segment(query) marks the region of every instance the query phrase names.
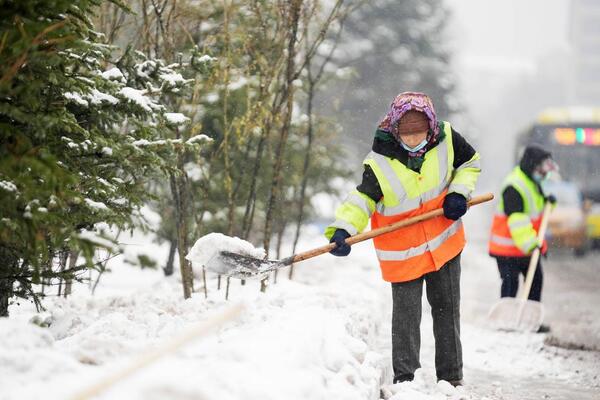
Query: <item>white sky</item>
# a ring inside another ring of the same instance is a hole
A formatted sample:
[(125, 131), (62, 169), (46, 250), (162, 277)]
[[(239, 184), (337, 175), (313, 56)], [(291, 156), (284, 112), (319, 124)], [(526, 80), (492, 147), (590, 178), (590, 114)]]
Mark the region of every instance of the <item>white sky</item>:
[(568, 28), (569, 0), (445, 0), (454, 14), (455, 31), (457, 35), (454, 46), (460, 57), (476, 57), (497, 56), (515, 59), (532, 60), (541, 56), (551, 50), (565, 48), (568, 44)]
[[(448, 26), (455, 73), (458, 80), (458, 96), (466, 111), (461, 118), (454, 119), (459, 131), (474, 139), (477, 147), (486, 161), (481, 181), (482, 185), (493, 189), (513, 164), (514, 140), (517, 133), (534, 120), (541, 108), (560, 104), (564, 99), (549, 90), (563, 79), (561, 73), (569, 46), (569, 24), (570, 0), (445, 0), (452, 14)], [(500, 149), (502, 157), (498, 157)]]

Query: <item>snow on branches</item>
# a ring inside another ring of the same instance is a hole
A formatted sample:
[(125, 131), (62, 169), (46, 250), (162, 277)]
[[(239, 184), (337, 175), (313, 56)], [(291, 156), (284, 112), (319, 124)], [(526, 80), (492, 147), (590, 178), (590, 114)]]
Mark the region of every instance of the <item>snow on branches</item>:
[[(197, 153), (200, 147), (210, 142), (189, 117), (178, 111), (189, 96), (199, 71), (190, 65), (207, 63), (197, 51), (181, 55), (181, 62), (169, 65), (158, 59), (151, 59), (136, 51), (126, 52), (115, 62), (115, 49), (102, 42), (102, 35), (92, 30), (90, 20), (95, 3), (82, 0), (58, 0), (42, 10), (29, 6), (26, 13), (16, 5), (7, 5), (4, 11), (7, 20), (24, 17), (22, 25), (10, 24), (4, 45), (9, 51), (0, 53), (0, 118), (4, 123), (0, 135), (0, 202), (4, 207), (0, 222), (0, 257), (23, 289), (17, 295), (34, 296), (32, 284), (58, 276), (66, 278), (68, 274), (60, 274), (54, 269), (56, 258), (66, 253), (83, 255), (91, 267), (94, 250), (108, 243), (91, 240), (80, 232), (92, 231), (100, 223), (122, 230), (136, 226), (135, 211), (149, 201), (148, 183), (167, 172), (175, 171), (179, 154), (189, 151)], [(24, 61), (19, 65), (14, 64), (15, 59)]]

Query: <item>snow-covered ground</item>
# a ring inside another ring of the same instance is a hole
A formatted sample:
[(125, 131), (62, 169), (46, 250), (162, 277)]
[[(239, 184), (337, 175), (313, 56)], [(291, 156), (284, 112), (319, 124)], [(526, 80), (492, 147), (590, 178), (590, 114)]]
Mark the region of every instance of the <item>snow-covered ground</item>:
[[(394, 400), (469, 399), (600, 399), (600, 352), (568, 350), (543, 344), (546, 335), (497, 332), (486, 328), (485, 315), (497, 296), (499, 283), (494, 262), (485, 254), (484, 239), (485, 206), (466, 219), (471, 241), (463, 255), (462, 288), (462, 332), (466, 386), (457, 389), (435, 380), (433, 340), (428, 308), (424, 308), (421, 360), (423, 365), (414, 382), (391, 385), (390, 310), (392, 289), (380, 279), (371, 243), (355, 245), (349, 258), (339, 258), (326, 255), (297, 264), (294, 281), (287, 280), (287, 269), (278, 275), (278, 281), (261, 294), (258, 282), (250, 281), (244, 286), (232, 279), (227, 300), (223, 289), (218, 291), (216, 278), (209, 275), (207, 300), (200, 279), (195, 281), (196, 291), (192, 299), (184, 301), (178, 276), (165, 278), (160, 270), (140, 270), (115, 258), (110, 264), (112, 272), (104, 275), (93, 297), (85, 287), (81, 287), (68, 299), (50, 297), (46, 299), (47, 312), (37, 318), (51, 324), (44, 329), (28, 322), (36, 312), (29, 303), (11, 306), (11, 317), (0, 321), (0, 399), (66, 399), (126, 368), (135, 360), (235, 304), (244, 305), (241, 316), (160, 359), (126, 379), (117, 382), (96, 397), (106, 399), (379, 399), (381, 394)], [(166, 249), (149, 242), (148, 238), (137, 236), (128, 240), (131, 248), (159, 258), (166, 254)], [(316, 227), (308, 227), (300, 250), (322, 245), (324, 241)]]

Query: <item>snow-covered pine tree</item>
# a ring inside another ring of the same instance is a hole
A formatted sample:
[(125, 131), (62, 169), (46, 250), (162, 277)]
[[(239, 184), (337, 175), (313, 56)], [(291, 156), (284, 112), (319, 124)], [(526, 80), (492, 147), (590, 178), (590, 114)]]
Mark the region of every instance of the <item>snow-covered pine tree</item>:
[[(0, 315), (7, 315), (8, 300), (12, 295), (38, 300), (34, 285), (56, 277), (74, 279), (85, 268), (93, 267), (94, 250), (98, 247), (111, 247), (115, 242), (103, 239), (99, 227), (131, 228), (137, 223), (136, 212), (148, 199), (147, 179), (155, 173), (171, 170), (177, 149), (197, 146), (207, 137), (199, 136), (187, 140), (165, 140), (165, 132), (187, 122), (187, 117), (178, 113), (169, 113), (160, 101), (164, 93), (177, 93), (191, 82), (158, 60), (136, 59), (138, 53), (122, 58), (116, 67), (103, 70), (103, 66), (110, 65), (110, 48), (102, 43), (102, 36), (93, 31), (89, 18), (101, 1), (89, 0), (58, 0), (51, 3), (37, 0), (4, 3), (0, 15), (0, 205)], [(66, 251), (75, 256), (80, 252), (86, 261), (84, 265), (65, 269), (64, 263), (57, 268), (55, 258)]]

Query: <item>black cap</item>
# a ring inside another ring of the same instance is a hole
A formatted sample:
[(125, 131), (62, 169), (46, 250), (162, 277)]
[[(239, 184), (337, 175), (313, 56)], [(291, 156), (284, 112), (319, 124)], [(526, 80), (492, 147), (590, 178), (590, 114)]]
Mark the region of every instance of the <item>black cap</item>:
[(552, 157), (551, 153), (538, 145), (530, 145), (526, 147), (526, 148), (520, 161), (520, 167), (527, 175), (531, 176), (535, 168), (541, 164), (545, 160)]

